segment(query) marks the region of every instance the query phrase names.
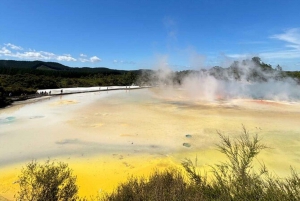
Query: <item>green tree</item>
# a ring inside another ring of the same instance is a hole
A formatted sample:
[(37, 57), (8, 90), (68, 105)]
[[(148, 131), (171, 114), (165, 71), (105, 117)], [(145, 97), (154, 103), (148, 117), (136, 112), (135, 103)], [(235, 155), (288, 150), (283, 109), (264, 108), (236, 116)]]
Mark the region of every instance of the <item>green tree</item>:
[(261, 64), (261, 60), (260, 57), (253, 57), (252, 60), (255, 64), (260, 65)]

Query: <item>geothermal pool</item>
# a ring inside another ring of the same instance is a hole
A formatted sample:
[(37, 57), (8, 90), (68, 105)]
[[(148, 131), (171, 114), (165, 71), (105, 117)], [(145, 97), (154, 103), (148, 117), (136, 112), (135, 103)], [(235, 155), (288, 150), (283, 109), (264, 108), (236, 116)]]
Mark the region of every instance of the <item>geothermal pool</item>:
[(300, 171), (300, 102), (295, 102), (264, 100), (240, 99), (210, 101), (190, 100), (182, 90), (171, 90), (155, 88), (147, 89), (93, 92), (68, 95), (47, 97), (39, 101), (16, 105), (0, 110), (0, 196), (12, 199), (18, 189), (15, 183), (22, 166), (34, 159), (41, 163), (48, 159), (67, 162), (73, 170), (78, 182), (80, 196), (86, 196), (95, 195), (104, 191), (111, 191), (119, 182), (124, 181), (131, 175), (148, 175), (151, 170), (177, 166), (186, 158), (198, 159), (198, 167), (202, 169), (224, 160), (223, 156), (217, 152), (215, 144), (220, 141), (216, 131), (218, 130), (227, 135), (234, 137), (240, 134), (242, 130), (242, 124), (253, 134), (258, 133), (264, 143), (271, 148), (263, 151), (258, 157), (259, 161), (263, 161), (269, 169), (281, 177), (289, 174), (290, 166)]

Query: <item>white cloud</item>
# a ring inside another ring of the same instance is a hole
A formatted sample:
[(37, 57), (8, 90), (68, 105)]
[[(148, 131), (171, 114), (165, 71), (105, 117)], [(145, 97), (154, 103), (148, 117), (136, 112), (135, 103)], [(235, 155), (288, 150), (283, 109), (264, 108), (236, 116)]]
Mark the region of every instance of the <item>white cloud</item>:
[(48, 56), (43, 55), (41, 52), (36, 52), (30, 51), (32, 52), (28, 52), (18, 53), (14, 54), (15, 57), (24, 58), (39, 59), (48, 59)]
[(6, 46), (10, 48), (10, 49), (17, 50), (22, 50), (24, 49), (20, 46), (17, 46), (13, 44), (9, 43), (5, 44), (4, 45)]
[(90, 57), (89, 59), (85, 58), (88, 56), (86, 55), (81, 53), (80, 56), (81, 57), (77, 59), (81, 62), (90, 62), (94, 63), (101, 62), (101, 59), (96, 56)]
[(25, 52), (22, 47), (9, 43), (5, 43), (3, 47), (0, 46), (0, 57), (8, 57), (4, 59), (8, 59), (9, 57), (13, 58), (29, 60), (38, 60), (67, 61), (71, 61), (90, 62), (94, 63), (102, 61), (101, 60), (101, 59), (96, 56), (93, 56), (89, 58), (88, 59), (86, 54), (81, 53), (78, 58), (75, 58), (70, 55), (72, 54), (67, 54), (59, 55), (51, 52), (43, 51), (37, 51), (33, 49), (29, 48)]
[(68, 55), (57, 56), (56, 60), (57, 59), (59, 61), (76, 61), (76, 59), (72, 57), (70, 56), (72, 55), (66, 54)]
[(56, 57), (55, 56), (55, 54), (50, 52), (40, 51), (40, 53), (44, 55), (49, 57), (49, 59), (52, 58)]
[(79, 61), (82, 62), (89, 62), (89, 60), (85, 58), (79, 58)]
[(90, 58), (90, 61), (94, 63), (99, 62), (102, 60), (96, 56), (94, 56)]
[(88, 59), (86, 54), (81, 53), (79, 58), (78, 59), (79, 61), (84, 63), (85, 62), (90, 62), (95, 63), (100, 62), (103, 60), (101, 59), (96, 56), (91, 57)]
[(0, 50), (0, 56), (4, 56), (16, 58), (20, 59), (37, 60), (57, 60), (57, 55), (54, 54), (54, 53), (43, 51), (37, 51), (30, 49), (28, 50), (30, 51), (17, 51), (15, 50), (20, 50), (20, 48), (14, 48), (14, 46), (17, 47), (19, 47), (8, 43), (4, 45), (13, 49), (11, 50), (7, 49), (6, 47), (2, 47)]
[(3, 46), (0, 50), (0, 55), (2, 55), (2, 54), (6, 56), (9, 56), (11, 53), (11, 51), (4, 47)]
[(12, 53), (9, 55), (6, 56), (14, 57), (20, 59), (27, 59), (32, 60), (30, 59), (43, 60), (48, 60), (55, 59), (56, 55), (52, 53), (48, 52), (40, 51), (39, 52), (35, 51), (29, 51), (25, 52), (16, 52)]

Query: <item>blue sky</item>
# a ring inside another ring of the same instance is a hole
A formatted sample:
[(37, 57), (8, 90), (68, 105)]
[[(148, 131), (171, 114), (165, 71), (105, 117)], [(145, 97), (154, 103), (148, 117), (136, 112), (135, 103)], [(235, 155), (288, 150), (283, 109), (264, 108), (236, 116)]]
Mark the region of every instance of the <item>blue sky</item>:
[(152, 68), (161, 63), (167, 63), (175, 70), (182, 70), (200, 68), (205, 68), (217, 65), (226, 66), (233, 61), (258, 56), (266, 63), (271, 64), (275, 67), (278, 63), (286, 70), (300, 70), (300, 0), (214, 0), (180, 1), (133, 0), (121, 1), (110, 0), (104, 1), (84, 0), (0, 0), (0, 59), (30, 60), (54, 61), (70, 66), (106, 67), (120, 69), (129, 69)]

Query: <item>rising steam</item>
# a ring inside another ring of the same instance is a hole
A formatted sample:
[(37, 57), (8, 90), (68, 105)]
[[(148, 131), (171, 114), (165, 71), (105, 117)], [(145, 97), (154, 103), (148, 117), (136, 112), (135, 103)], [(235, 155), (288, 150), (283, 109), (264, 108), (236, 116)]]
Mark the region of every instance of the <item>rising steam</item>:
[(287, 101), (295, 101), (300, 100), (300, 87), (297, 81), (285, 75), (285, 74), (280, 68), (274, 69), (269, 65), (262, 63), (258, 57), (255, 57), (251, 60), (236, 61), (227, 68), (215, 67), (208, 70), (203, 69), (188, 71), (174, 72), (165, 60), (157, 65), (155, 71), (146, 72), (147, 75), (143, 74), (141, 80), (149, 84), (175, 90), (180, 89), (184, 90), (189, 99), (211, 101), (223, 99), (248, 98), (253, 99), (261, 99)]

